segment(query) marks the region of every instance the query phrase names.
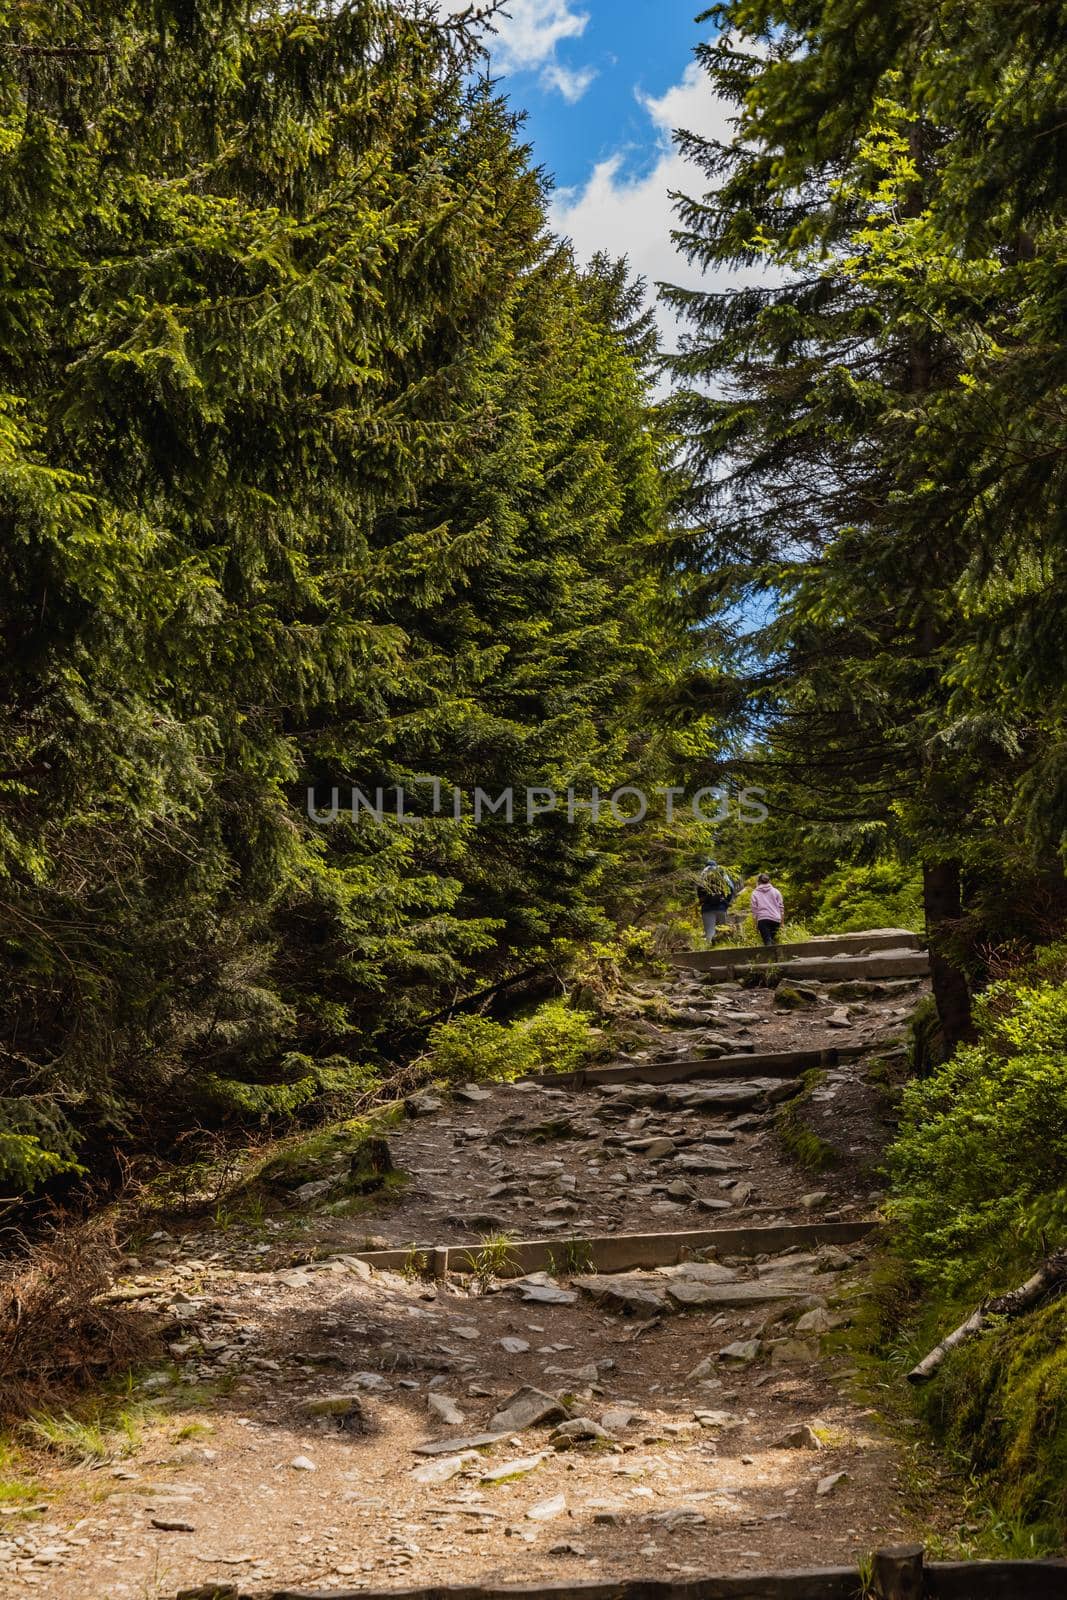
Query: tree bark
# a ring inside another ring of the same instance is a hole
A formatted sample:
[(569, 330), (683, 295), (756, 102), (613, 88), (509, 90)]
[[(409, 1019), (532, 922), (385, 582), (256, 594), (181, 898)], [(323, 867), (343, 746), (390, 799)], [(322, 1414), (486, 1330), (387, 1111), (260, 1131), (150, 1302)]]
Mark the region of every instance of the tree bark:
[(959, 860), (948, 860), (923, 864), (924, 906), (927, 936), (930, 942), (931, 985), (947, 1051), (950, 1055), (958, 1043), (974, 1040), (970, 991), (966, 976), (945, 954), (941, 943), (950, 929), (962, 917), (962, 901)]

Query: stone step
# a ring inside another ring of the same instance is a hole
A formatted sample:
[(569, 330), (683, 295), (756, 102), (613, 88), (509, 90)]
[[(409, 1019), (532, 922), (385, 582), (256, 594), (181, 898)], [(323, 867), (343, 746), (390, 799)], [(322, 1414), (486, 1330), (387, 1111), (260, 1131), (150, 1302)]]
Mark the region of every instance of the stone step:
[(802, 980), (830, 981), (852, 979), (886, 979), (927, 976), (929, 972), (929, 958), (926, 951), (885, 951), (864, 956), (803, 957), (780, 963), (778, 969), (785, 980)]
[(713, 1058), (687, 1058), (664, 1062), (642, 1062), (588, 1067), (569, 1073), (550, 1073), (534, 1075), (519, 1081), (551, 1088), (579, 1088), (593, 1086), (623, 1085), (627, 1083), (668, 1084), (694, 1080), (750, 1080), (754, 1078), (780, 1078), (796, 1077), (813, 1068), (832, 1066), (877, 1049), (877, 1044), (836, 1046), (832, 1048), (730, 1055)]
[[(566, 1272), (569, 1262), (575, 1272), (619, 1273), (679, 1264), (695, 1252), (713, 1249), (724, 1255), (779, 1254), (795, 1247), (853, 1243), (862, 1239), (878, 1225), (873, 1219), (851, 1221), (806, 1223), (675, 1231), (666, 1233), (560, 1237), (509, 1241), (506, 1267), (497, 1270), (500, 1276), (521, 1276), (539, 1270)], [(395, 1271), (421, 1270), (442, 1278), (446, 1272), (470, 1273), (477, 1269), (477, 1244), (419, 1245), (357, 1253), (357, 1259), (378, 1270)]]
[(878, 929), (860, 933), (819, 937), (791, 944), (785, 943), (772, 947), (753, 946), (715, 947), (673, 953), (670, 958), (673, 965), (729, 977), (734, 975), (734, 969), (777, 964), (802, 957), (856, 956), (885, 951), (919, 951), (919, 938), (908, 930)]

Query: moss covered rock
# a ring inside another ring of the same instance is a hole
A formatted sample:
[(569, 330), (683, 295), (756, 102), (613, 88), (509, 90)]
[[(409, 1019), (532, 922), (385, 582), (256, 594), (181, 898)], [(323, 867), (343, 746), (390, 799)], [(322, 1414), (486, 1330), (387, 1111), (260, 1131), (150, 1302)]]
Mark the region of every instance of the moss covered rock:
[(324, 1185), (320, 1193), (332, 1200), (369, 1194), (381, 1190), (395, 1170), (388, 1143), (379, 1128), (360, 1119), (318, 1130), (288, 1141), (260, 1166), (249, 1181), (249, 1185), (276, 1199), (286, 1200), (308, 1185)]
[(774, 1005), (782, 1009), (793, 1010), (808, 1008), (816, 1004), (818, 997), (813, 991), (782, 981), (775, 990), (773, 1001)]

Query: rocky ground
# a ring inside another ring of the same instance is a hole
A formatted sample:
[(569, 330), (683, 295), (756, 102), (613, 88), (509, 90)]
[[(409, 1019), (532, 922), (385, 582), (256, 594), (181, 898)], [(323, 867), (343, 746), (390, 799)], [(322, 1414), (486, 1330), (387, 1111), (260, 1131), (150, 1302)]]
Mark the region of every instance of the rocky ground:
[[(172, 1321), (168, 1364), (144, 1376), (132, 1400), (141, 1417), (127, 1453), (89, 1467), (41, 1460), (39, 1511), (0, 1528), (0, 1567), (10, 1593), (32, 1590), (63, 1600), (149, 1600), (217, 1584), (264, 1596), (282, 1585), (341, 1592), (448, 1582), (580, 1581), (843, 1564), (872, 1547), (930, 1531), (902, 1476), (902, 1450), (858, 1397), (842, 1336), (866, 1290), (866, 1244), (795, 1249), (761, 1260), (710, 1251), (680, 1266), (620, 1276), (589, 1274), (575, 1237), (874, 1216), (879, 1198), (877, 1164), (891, 1114), (885, 1076), (920, 985), (883, 983), (848, 998), (830, 984), (787, 1010), (769, 991), (681, 978), (640, 995), (646, 1014), (631, 1061), (752, 1053), (752, 1070), (722, 1082), (609, 1085), (572, 1090), (522, 1084), (464, 1091), (438, 1109), (424, 1097), (389, 1146), (410, 1181), (355, 1216), (289, 1213), (258, 1225), (159, 1231), (127, 1265), (115, 1293), (165, 1309)], [(371, 1270), (354, 1252), (405, 1243), (468, 1242), (479, 1271), (439, 1282)], [(479, 1241), (503, 1233), (562, 1240), (557, 1275), (493, 1278), (494, 1248)], [(769, 1053), (845, 1046), (861, 1050), (808, 1082), (768, 1077), (759, 1058)], [(784, 1106), (834, 1163), (815, 1178), (789, 1159), (778, 1127)]]

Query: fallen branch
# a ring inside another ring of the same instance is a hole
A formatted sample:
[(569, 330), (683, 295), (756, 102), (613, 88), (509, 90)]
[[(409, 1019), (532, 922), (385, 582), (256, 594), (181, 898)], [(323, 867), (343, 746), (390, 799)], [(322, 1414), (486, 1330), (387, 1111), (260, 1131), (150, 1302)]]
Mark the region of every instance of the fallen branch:
[(1006, 1294), (988, 1299), (979, 1306), (968, 1319), (945, 1338), (906, 1375), (910, 1383), (919, 1384), (929, 1381), (936, 1373), (950, 1351), (978, 1335), (991, 1317), (998, 1316), (1013, 1318), (1019, 1316), (1039, 1302), (1049, 1291), (1062, 1292), (1067, 1286), (1067, 1249), (1048, 1257), (1037, 1272), (1020, 1287)]

